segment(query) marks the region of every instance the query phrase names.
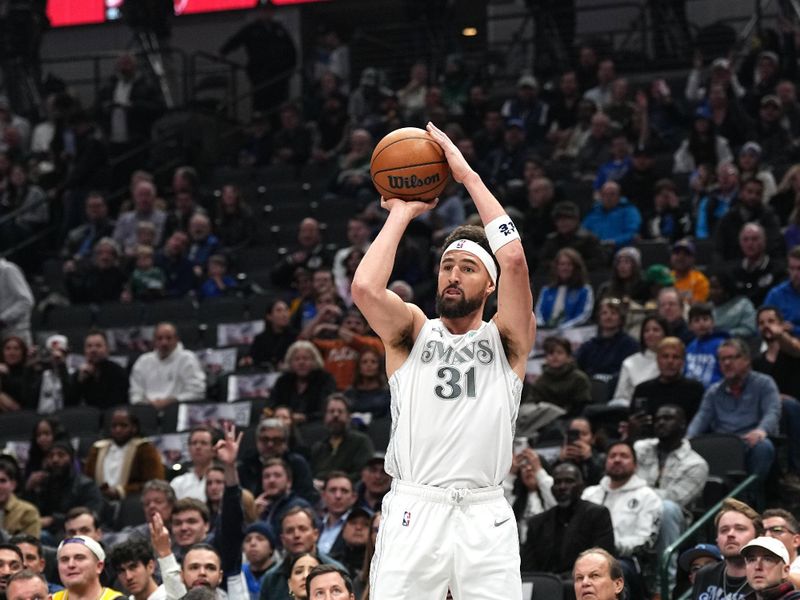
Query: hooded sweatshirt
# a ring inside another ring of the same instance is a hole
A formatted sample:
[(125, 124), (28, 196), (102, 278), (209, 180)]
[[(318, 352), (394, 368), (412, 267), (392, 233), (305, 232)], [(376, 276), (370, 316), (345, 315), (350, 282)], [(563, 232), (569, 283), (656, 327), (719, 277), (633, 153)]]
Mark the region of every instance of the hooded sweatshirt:
[(700, 381), (706, 389), (712, 384), (722, 379), (722, 375), (717, 358), (717, 350), (721, 343), (730, 336), (726, 332), (715, 331), (710, 334), (701, 338), (696, 338), (687, 345), (686, 350), (685, 377)]
[(640, 549), (653, 547), (658, 536), (662, 509), (662, 500), (655, 491), (648, 486), (644, 479), (634, 474), (622, 487), (611, 490), (610, 485), (611, 481), (608, 476), (604, 476), (598, 485), (587, 487), (582, 494), (582, 499), (605, 506), (611, 514), (616, 549), (619, 556), (630, 556)]

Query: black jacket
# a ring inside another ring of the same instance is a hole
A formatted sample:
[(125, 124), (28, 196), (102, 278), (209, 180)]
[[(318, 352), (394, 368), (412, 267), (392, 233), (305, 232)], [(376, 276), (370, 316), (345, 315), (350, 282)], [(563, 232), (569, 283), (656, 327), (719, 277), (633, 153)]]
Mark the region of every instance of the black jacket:
[(615, 553), (613, 528), (609, 511), (606, 507), (578, 499), (570, 509), (563, 509), (557, 506), (535, 516), (528, 521), (528, 535), (521, 549), (521, 570), (555, 573), (567, 578), (580, 552), (595, 546), (601, 547), (611, 553)]
[(129, 379), (125, 369), (107, 358), (96, 365), (94, 373), (81, 382), (78, 370), (73, 374), (71, 380), (70, 392), (66, 403), (71, 406), (84, 404), (102, 409), (121, 404), (128, 404), (128, 395)]

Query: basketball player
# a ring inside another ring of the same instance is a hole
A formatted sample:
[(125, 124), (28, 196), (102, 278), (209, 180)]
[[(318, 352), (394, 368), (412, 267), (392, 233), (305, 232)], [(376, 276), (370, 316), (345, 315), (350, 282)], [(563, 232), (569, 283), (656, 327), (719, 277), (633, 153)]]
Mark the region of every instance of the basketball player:
[[(428, 320), (419, 307), (402, 301), (387, 286), (398, 245), (409, 222), (437, 204), (384, 198), (381, 205), (389, 211), (387, 221), (358, 267), (352, 285), (353, 299), (385, 344), (387, 372), (391, 388), (392, 432), (385, 460), (385, 469), (395, 480), (383, 501), (381, 522), (371, 572), (371, 599), (445, 598), (449, 586), (456, 600), (521, 600), (519, 544), (514, 515), (499, 486), (511, 466), (514, 429), (527, 358), (534, 341), (535, 325), (527, 264), (517, 230), (502, 208), (448, 137), (430, 123), (427, 131), (442, 147), (455, 180), (464, 184), (477, 208), (485, 228), (459, 227), (445, 241), (437, 285), (437, 306), (440, 319)], [(497, 313), (488, 323), (481, 320), (486, 299), (497, 289)]]

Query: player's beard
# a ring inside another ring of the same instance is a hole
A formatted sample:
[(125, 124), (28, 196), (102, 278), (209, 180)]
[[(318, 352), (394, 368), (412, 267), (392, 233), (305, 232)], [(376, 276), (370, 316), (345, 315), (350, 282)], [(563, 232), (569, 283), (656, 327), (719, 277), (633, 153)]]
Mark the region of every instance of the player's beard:
[(481, 309), (484, 300), (479, 296), (472, 298), (467, 298), (461, 289), (462, 294), (459, 299), (447, 300), (443, 292), (437, 293), (436, 302), (436, 309), (439, 316), (452, 319), (465, 317)]

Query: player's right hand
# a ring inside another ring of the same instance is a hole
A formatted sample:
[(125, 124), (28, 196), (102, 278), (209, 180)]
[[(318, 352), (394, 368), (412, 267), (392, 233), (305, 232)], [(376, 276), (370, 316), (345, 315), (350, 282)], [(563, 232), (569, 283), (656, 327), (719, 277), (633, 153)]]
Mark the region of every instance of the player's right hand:
[(409, 220), (417, 217), (433, 209), (438, 203), (439, 199), (437, 198), (431, 201), (409, 200), (405, 200), (397, 198), (391, 198), (387, 199), (381, 196), (381, 207), (390, 212), (395, 212), (400, 211), (407, 215)]

